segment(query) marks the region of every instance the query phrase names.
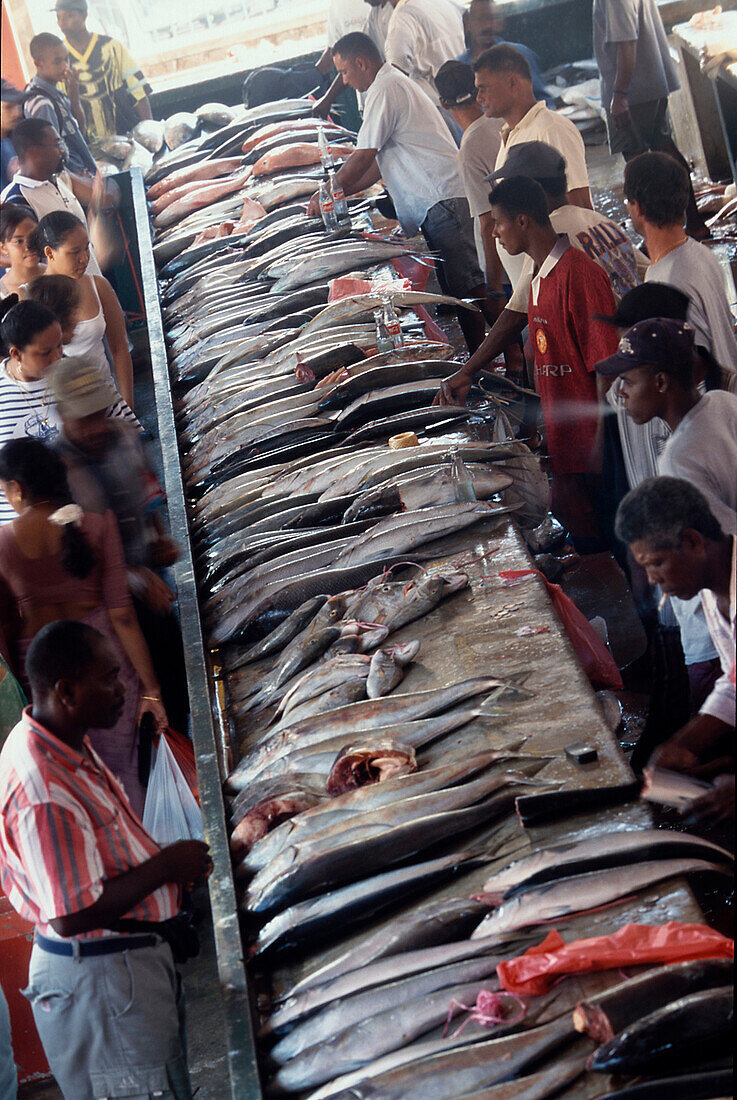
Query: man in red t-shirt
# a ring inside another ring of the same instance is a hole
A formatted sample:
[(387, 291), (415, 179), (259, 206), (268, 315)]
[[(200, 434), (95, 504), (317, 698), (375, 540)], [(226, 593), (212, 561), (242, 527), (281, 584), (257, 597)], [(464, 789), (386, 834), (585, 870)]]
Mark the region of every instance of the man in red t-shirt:
[(490, 198), (496, 236), (512, 256), (525, 251), (535, 262), (537, 273), (532, 283), (528, 305), (528, 321), (535, 362), (535, 384), (541, 398), (552, 477), (552, 511), (568, 529), (577, 549), (583, 553), (604, 549), (595, 511), (601, 502), (597, 498), (597, 483), (601, 468), (600, 414), (595, 366), (602, 348), (607, 356), (614, 352), (617, 340), (610, 327), (595, 318), (616, 304), (608, 278), (600, 266), (583, 252), (571, 246), (565, 235), (559, 237), (550, 223), (547, 199), (540, 184), (526, 176), (509, 177), (495, 187)]

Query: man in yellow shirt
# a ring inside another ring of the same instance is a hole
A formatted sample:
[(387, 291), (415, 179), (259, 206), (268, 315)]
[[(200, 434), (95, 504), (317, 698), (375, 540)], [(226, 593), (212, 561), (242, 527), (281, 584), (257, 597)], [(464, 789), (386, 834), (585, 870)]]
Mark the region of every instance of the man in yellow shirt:
[(87, 9), (86, 0), (56, 0), (55, 8), (58, 24), (69, 52), (71, 64), (78, 76), (80, 98), (84, 112), (89, 141), (98, 141), (117, 133), (126, 133), (140, 121), (152, 117), (148, 97), (152, 92), (137, 64), (122, 43), (110, 37), (90, 32), (86, 27)]

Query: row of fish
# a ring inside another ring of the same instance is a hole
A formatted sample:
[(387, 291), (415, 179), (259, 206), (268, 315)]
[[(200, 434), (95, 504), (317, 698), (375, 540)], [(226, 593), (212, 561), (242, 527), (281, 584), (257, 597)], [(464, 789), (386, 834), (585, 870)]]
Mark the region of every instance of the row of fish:
[[(333, 234), (305, 213), (319, 176), (319, 127), (306, 100), (293, 100), (240, 112), (213, 133), (193, 133), (169, 152), (160, 151), (147, 177), (167, 341), (205, 628), (219, 656), (236, 759), (225, 784), (236, 886), (253, 970), (271, 975), (258, 1039), (271, 1091), (327, 1098), (538, 1100), (576, 1086), (584, 1073), (659, 1073), (665, 1055), (646, 1057), (644, 1036), (665, 1037), (685, 1069), (700, 1065), (697, 1047), (712, 1042), (715, 1063), (723, 1046), (731, 968), (706, 962), (651, 970), (609, 998), (581, 1003), (579, 986), (564, 982), (545, 997), (513, 999), (498, 988), (497, 964), (540, 942), (542, 922), (586, 920), (586, 914), (689, 872), (731, 873), (731, 854), (697, 838), (659, 830), (613, 831), (533, 853), (514, 814), (516, 797), (543, 786), (547, 761), (514, 736), (515, 709), (533, 696), (523, 676), (481, 676), (418, 690), (402, 682), (423, 666), (422, 619), (446, 616), (469, 596), (469, 578), (461, 566), (437, 565), (449, 547), (488, 533), (510, 514), (531, 528), (548, 512), (547, 481), (523, 443), (490, 443), (484, 424), (472, 439), (466, 410), (432, 407), (438, 385), (455, 369), (452, 346), (425, 338), (419, 308), (467, 303), (394, 284), (396, 266), (427, 259), (405, 243), (361, 233), (376, 197), (373, 190), (351, 201), (352, 227)], [(404, 346), (378, 355), (374, 314), (389, 294), (399, 314)], [(356, 273), (369, 289), (332, 301), (331, 279)], [(353, 136), (332, 123), (324, 133), (337, 160), (351, 148)], [(481, 1003), (494, 1006), (448, 1031), (448, 1016)], [(420, 445), (393, 450), (388, 440), (400, 432), (415, 432)], [(699, 1042), (685, 1041), (700, 1010)]]

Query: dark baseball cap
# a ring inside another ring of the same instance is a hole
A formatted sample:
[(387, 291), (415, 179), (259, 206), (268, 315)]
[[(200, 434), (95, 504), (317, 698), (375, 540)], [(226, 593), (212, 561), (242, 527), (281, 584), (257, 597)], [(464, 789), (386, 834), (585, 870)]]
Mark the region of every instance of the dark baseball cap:
[(4, 78), (1, 79), (0, 101), (7, 103), (13, 103), (18, 104), (23, 102), (24, 98), (24, 93), (17, 88)]
[(441, 100), (447, 106), (461, 106), (475, 101), (477, 94), (473, 71), (469, 65), (455, 60), (450, 60), (443, 64), (434, 77), (435, 85)]
[(659, 317), (638, 322), (622, 336), (616, 353), (596, 364), (595, 371), (605, 377), (614, 378), (625, 372), (644, 365), (657, 367), (669, 370), (675, 362), (692, 356), (694, 347), (694, 333), (690, 325), (685, 321)]
[(486, 176), (487, 181), (494, 183), (506, 178), (518, 176), (526, 176), (535, 180), (565, 178), (566, 170), (565, 159), (560, 152), (545, 142), (533, 141), (513, 145), (509, 150), (504, 163), (500, 168)]
[(690, 299), (684, 292), (668, 284), (656, 282), (647, 282), (634, 287), (623, 295), (613, 315), (597, 315), (597, 319), (604, 321), (620, 328), (629, 328), (641, 321), (654, 318), (668, 318), (682, 321), (686, 320)]
[(86, 14), (88, 10), (86, 0), (56, 0), (55, 7), (51, 10), (58, 11), (75, 11)]

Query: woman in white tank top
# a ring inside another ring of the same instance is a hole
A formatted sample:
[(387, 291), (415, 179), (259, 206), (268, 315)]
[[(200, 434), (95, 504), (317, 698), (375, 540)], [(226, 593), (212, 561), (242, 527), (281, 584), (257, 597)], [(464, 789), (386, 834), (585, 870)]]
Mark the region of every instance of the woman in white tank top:
[(72, 340), (65, 349), (67, 355), (84, 355), (109, 372), (110, 366), (103, 342), (106, 338), (113, 363), (113, 379), (119, 392), (129, 407), (133, 409), (133, 370), (122, 309), (110, 284), (104, 276), (86, 274), (89, 257), (89, 240), (86, 225), (68, 211), (55, 211), (41, 219), (37, 233), (47, 264), (46, 273), (71, 277), (77, 281), (80, 291), (80, 304)]

